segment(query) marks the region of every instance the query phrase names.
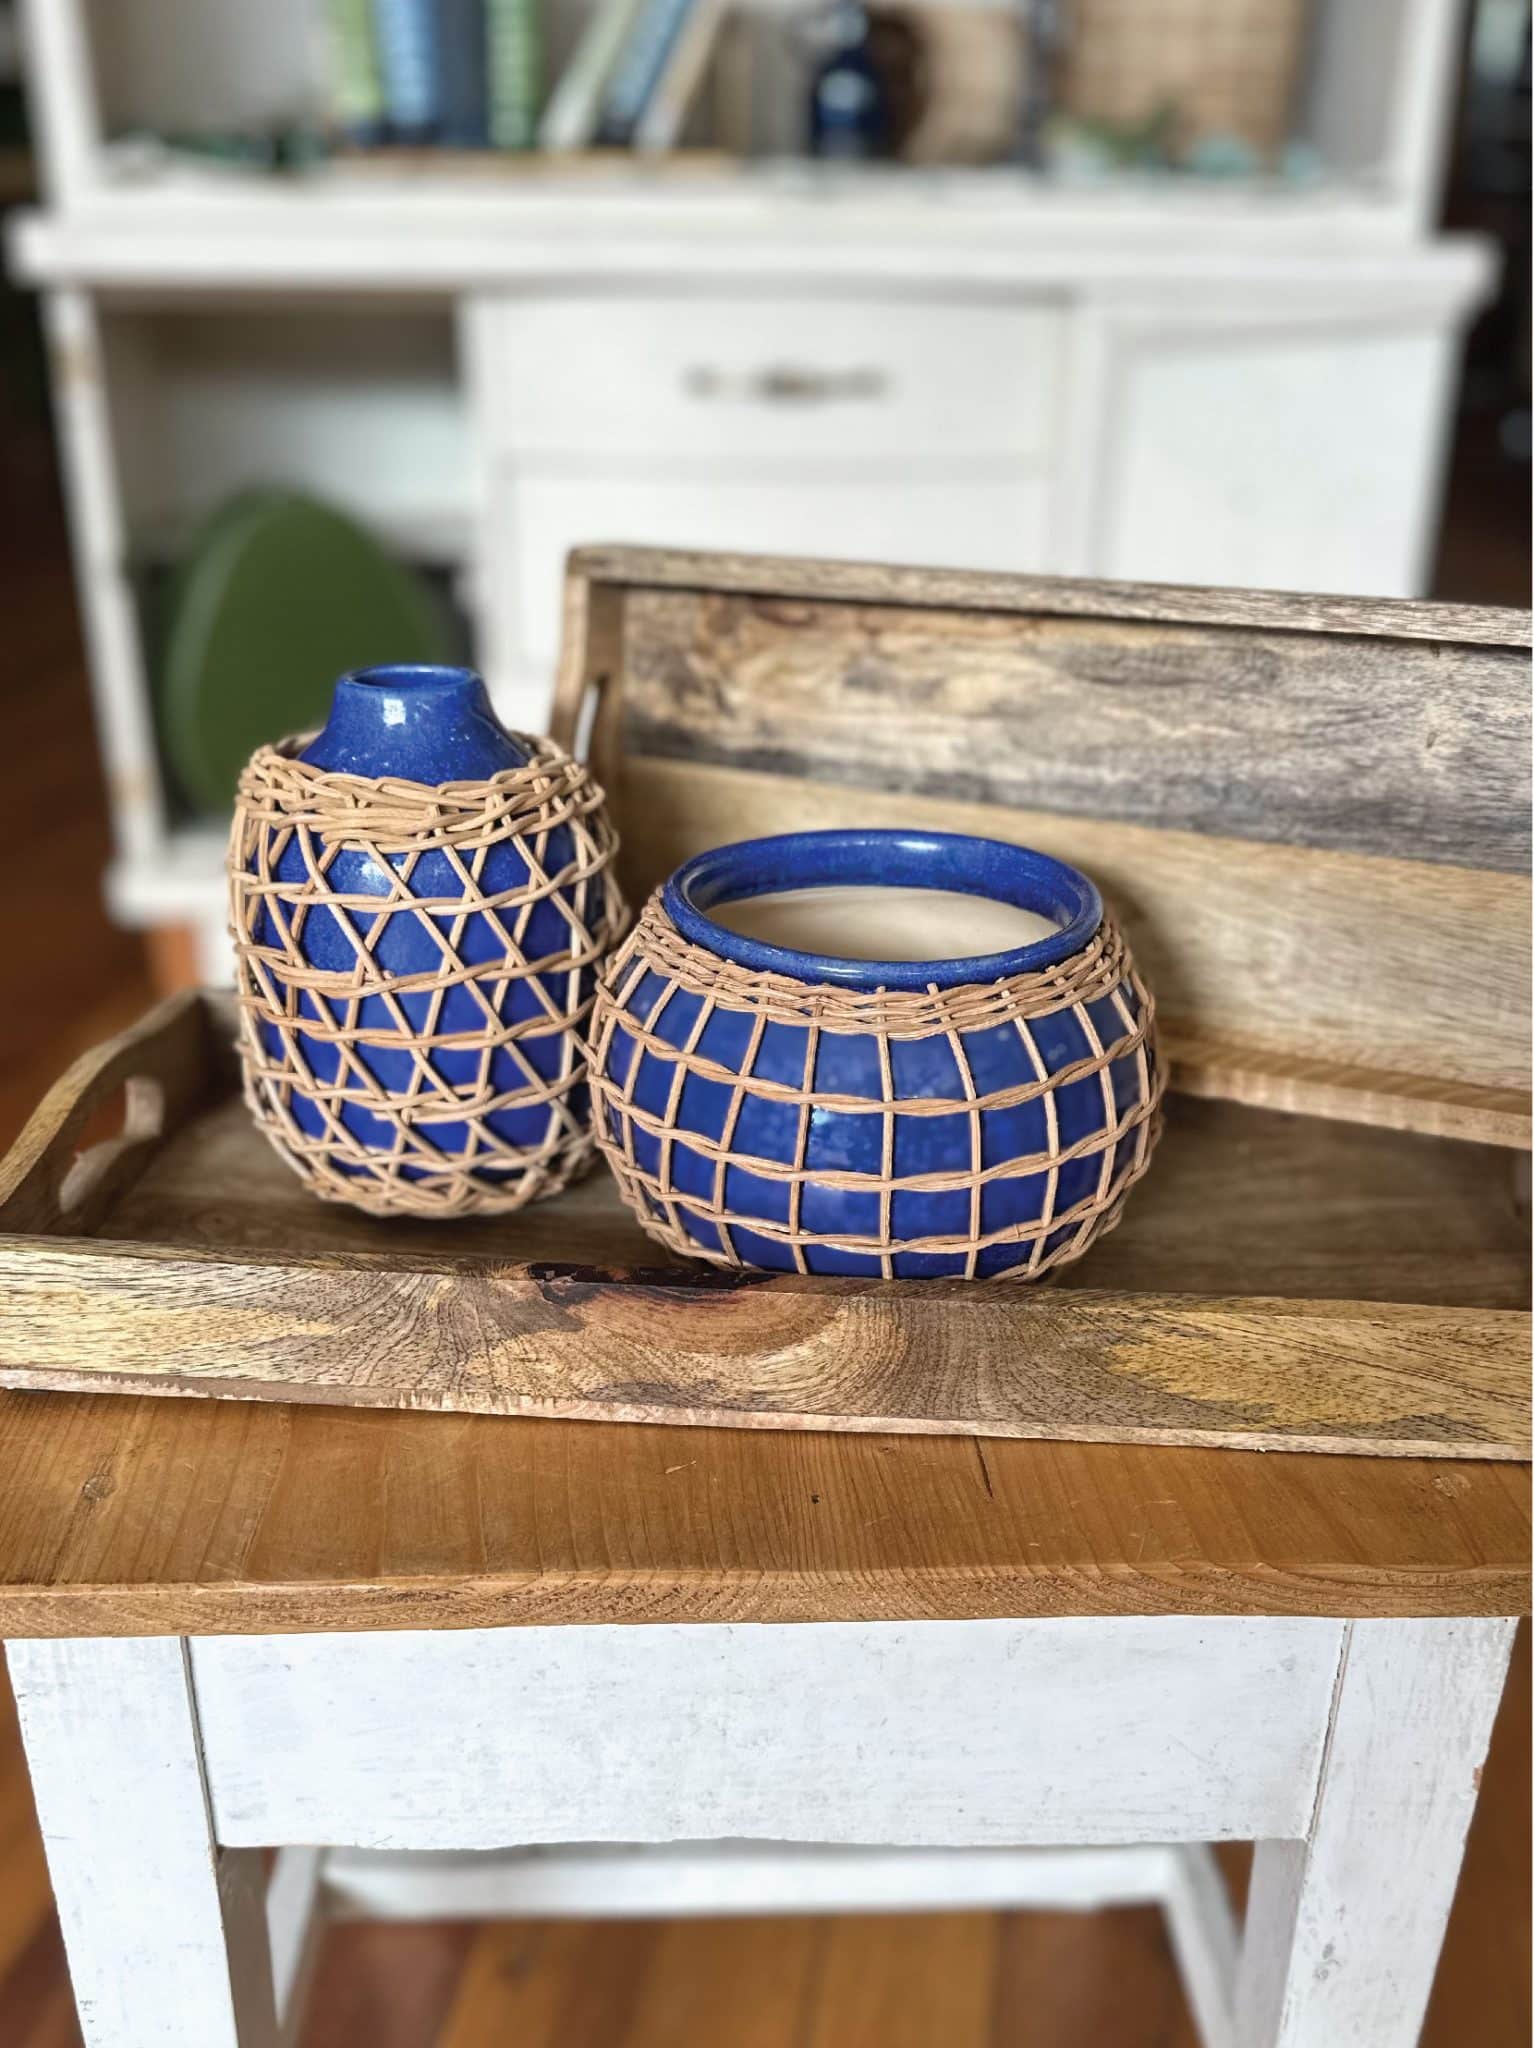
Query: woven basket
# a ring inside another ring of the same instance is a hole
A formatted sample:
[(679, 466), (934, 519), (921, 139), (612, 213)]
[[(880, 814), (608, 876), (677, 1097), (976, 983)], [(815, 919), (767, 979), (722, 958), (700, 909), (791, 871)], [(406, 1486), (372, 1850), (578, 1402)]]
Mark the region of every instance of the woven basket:
[(1265, 155), (1279, 150), (1286, 141), (1310, 12), (1309, 0), (1072, 0), (1059, 99), (1066, 111), (1078, 118), (1125, 128), (1142, 123), (1166, 105), (1174, 109), (1177, 146), (1184, 148), (1209, 136), (1234, 135)]
[(228, 856), (245, 1099), (270, 1141), (319, 1196), (382, 1214), (449, 1216), (506, 1212), (558, 1191), (589, 1165), (592, 1154), (584, 1046), (580, 1035), (599, 973), (627, 919), (611, 868), (617, 840), (590, 774), (550, 741), (525, 739), (530, 761), (487, 780), (435, 786), (323, 771), (294, 758), (302, 740), (259, 750), (241, 777)]
[(737, 965), (680, 935), (656, 893), (602, 980), (589, 1029), (597, 1142), (643, 1227), (672, 1251), (730, 1266), (881, 1276), (1033, 1279), (1077, 1257), (1117, 1219), (1128, 1191), (1144, 1172), (1157, 1134), (1163, 1079), (1154, 1051), (1152, 1003), (1111, 923), (1061, 965), (983, 985), (872, 993), (804, 982)]

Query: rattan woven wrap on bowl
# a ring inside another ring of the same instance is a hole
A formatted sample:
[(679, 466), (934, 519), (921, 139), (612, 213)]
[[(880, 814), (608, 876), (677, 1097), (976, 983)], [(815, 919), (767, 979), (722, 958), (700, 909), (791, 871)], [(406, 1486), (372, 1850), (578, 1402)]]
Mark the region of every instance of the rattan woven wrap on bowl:
[[(378, 1213), (442, 1217), (508, 1212), (567, 1186), (593, 1159), (583, 1036), (598, 974), (627, 921), (611, 867), (617, 839), (590, 773), (550, 741), (524, 738), (529, 762), (485, 781), (434, 786), (322, 771), (296, 759), (301, 739), (258, 750), (241, 777), (228, 856), (245, 1097), (260, 1128), (317, 1195)], [(336, 860), (344, 853), (349, 879), (336, 886)]]
[[(725, 1266), (766, 1265), (789, 1271), (1034, 1279), (1078, 1257), (1117, 1220), (1129, 1190), (1145, 1171), (1159, 1130), (1163, 1072), (1154, 1048), (1154, 1007), (1116, 927), (1106, 920), (1085, 948), (1056, 967), (989, 984), (873, 994), (747, 970), (679, 934), (656, 894), (603, 977), (589, 1028), (595, 1135), (626, 1199), (647, 1231), (672, 1251)], [(962, 1162), (914, 1173), (900, 1171), (903, 1126), (920, 1118), (949, 1118)], [(849, 1047), (876, 1047), (873, 1084), (860, 1094), (827, 1084)], [(858, 1131), (858, 1165), (836, 1170), (816, 1138), (840, 1119)], [(854, 1195), (870, 1226), (849, 1232), (816, 1225), (828, 1193)], [(913, 1234), (901, 1221), (916, 1211), (902, 1196), (948, 1196), (944, 1229)], [(946, 1093), (911, 1093), (898, 1077), (933, 1070), (933, 1059), (954, 1077)], [(792, 1028), (796, 1072), (763, 1055), (774, 1025)], [(752, 1143), (769, 1117), (790, 1142)], [(985, 1082), (1009, 1061), (1011, 1078), (999, 1087)]]

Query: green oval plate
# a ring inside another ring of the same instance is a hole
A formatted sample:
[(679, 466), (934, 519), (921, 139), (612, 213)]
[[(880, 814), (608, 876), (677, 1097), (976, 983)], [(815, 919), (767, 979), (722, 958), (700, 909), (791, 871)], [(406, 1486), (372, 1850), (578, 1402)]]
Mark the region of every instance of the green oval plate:
[(348, 669), (385, 662), (437, 662), (455, 659), (451, 630), (429, 587), (348, 516), (307, 496), (279, 490), (257, 490), (226, 502), (198, 532), (172, 583), (157, 697), (162, 746), (183, 796), (199, 810), (227, 810), (241, 770), (256, 746), (322, 725), (335, 680)]

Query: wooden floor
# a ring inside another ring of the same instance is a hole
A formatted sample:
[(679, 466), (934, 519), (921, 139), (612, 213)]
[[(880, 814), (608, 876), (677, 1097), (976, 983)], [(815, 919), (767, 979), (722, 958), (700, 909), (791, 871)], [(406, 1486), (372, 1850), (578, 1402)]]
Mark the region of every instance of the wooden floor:
[[(1196, 2048), (1158, 1916), (1146, 1909), (1090, 1915), (1050, 1913), (696, 1922), (401, 1927), (355, 1924), (331, 1929), (322, 1956), (304, 2048), (682, 2048)], [(0, 449), (0, 610), (8, 654), (0, 673), (0, 853), (10, 881), (0, 966), (0, 1144), (74, 1053), (131, 1019), (149, 1000), (149, 980), (139, 946), (108, 926), (99, 897), (107, 841), (70, 587), (44, 446)], [(1530, 1683), (1527, 1639), (1521, 1642), (1490, 1759), (1426, 2035), (1427, 2048), (1526, 2048), (1530, 2031)], [(66, 2048), (80, 2039), (8, 1693), (0, 1683), (0, 2043), (6, 2048)]]

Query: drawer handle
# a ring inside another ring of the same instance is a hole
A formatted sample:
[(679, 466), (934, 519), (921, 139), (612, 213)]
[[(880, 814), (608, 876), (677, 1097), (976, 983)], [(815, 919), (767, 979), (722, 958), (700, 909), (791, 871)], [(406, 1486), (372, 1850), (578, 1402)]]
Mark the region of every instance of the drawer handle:
[(885, 372), (869, 365), (836, 371), (822, 371), (790, 364), (777, 364), (744, 373), (731, 373), (699, 364), (686, 370), (682, 383), (688, 396), (699, 400), (731, 400), (786, 405), (808, 405), (878, 399), (888, 394), (890, 380)]

